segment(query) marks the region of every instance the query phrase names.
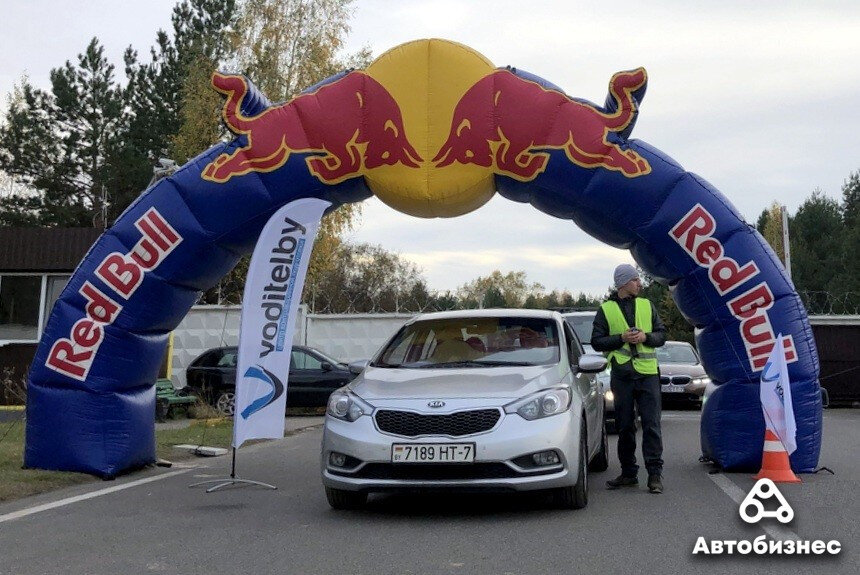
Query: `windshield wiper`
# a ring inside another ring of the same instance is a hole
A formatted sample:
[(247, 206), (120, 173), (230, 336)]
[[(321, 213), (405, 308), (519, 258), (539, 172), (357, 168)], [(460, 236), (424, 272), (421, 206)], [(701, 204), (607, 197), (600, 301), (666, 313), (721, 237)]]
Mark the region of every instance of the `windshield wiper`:
[(529, 362), (502, 361), (494, 360), (474, 360), (469, 363), (471, 363), (483, 366), (532, 366), (537, 365)]
[(434, 363), (418, 366), (422, 368), (444, 368), (467, 367), (486, 367), (509, 366), (531, 366), (535, 364), (524, 362), (513, 362), (482, 360), (464, 360), (462, 361), (452, 361), (448, 362)]
[(471, 365), (475, 362), (469, 361), (464, 361), (454, 361), (424, 364), (417, 367), (428, 369), (439, 368), (466, 367)]

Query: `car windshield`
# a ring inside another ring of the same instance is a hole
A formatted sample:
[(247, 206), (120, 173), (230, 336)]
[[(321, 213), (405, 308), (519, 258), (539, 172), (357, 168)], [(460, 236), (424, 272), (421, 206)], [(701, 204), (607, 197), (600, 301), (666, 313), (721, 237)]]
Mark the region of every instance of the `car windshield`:
[(587, 315), (566, 316), (565, 319), (569, 325), (573, 328), (581, 343), (590, 345), (592, 334), (594, 318), (594, 314)]
[(668, 344), (664, 346), (656, 349), (658, 362), (665, 363), (692, 364), (698, 364), (699, 361), (693, 349), (688, 344), (676, 345)]
[(422, 368), (475, 368), (542, 365), (557, 363), (560, 357), (558, 332), (555, 322), (550, 319), (527, 317), (456, 317), (444, 319), (431, 319), (420, 321), (404, 326), (380, 353), (371, 365), (375, 367)]

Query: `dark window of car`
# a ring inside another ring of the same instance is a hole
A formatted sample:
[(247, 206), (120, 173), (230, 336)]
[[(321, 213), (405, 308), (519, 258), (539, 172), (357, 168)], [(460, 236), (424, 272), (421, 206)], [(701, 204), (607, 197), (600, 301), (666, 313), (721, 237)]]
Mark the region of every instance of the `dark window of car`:
[(559, 362), (559, 336), (556, 323), (549, 318), (519, 317), (472, 317), (464, 316), (441, 319), (429, 319), (417, 321), (403, 327), (378, 355), (373, 365), (379, 367), (427, 368), (438, 367), (491, 367), (517, 365), (545, 365)]
[(576, 333), (581, 343), (586, 344), (590, 344), (592, 335), (594, 319), (595, 315), (588, 315), (565, 316), (565, 320), (573, 329)]
[(695, 351), (691, 346), (684, 344), (667, 344), (656, 349), (659, 364), (660, 363), (696, 364), (700, 363), (699, 359)]
[(571, 365), (578, 365), (578, 359), (584, 353), (576, 335), (572, 329), (569, 323), (565, 322), (564, 329), (566, 338), (568, 342), (568, 352)]
[(218, 367), (237, 367), (237, 351), (227, 350), (223, 354), (219, 359), (217, 363)]
[(224, 355), (224, 349), (214, 349), (205, 353), (196, 360), (192, 365), (196, 367), (214, 367), (218, 366), (221, 359)]
[(321, 370), (321, 361), (312, 355), (302, 350), (292, 350), (291, 355), (291, 369), (298, 370)]

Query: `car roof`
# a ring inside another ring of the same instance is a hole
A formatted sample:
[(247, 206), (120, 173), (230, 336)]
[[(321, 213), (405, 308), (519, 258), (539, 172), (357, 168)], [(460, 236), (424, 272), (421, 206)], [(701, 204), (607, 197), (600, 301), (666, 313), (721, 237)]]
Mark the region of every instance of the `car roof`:
[(494, 308), (488, 309), (457, 310), (419, 314), (408, 323), (418, 321), (448, 319), (465, 318), (519, 317), (528, 318), (532, 318), (553, 319), (560, 320), (561, 316), (558, 312), (546, 310), (511, 308)]
[(588, 310), (590, 311), (585, 311), (565, 312), (561, 314), (564, 317), (592, 317), (596, 315), (597, 311), (595, 310)]

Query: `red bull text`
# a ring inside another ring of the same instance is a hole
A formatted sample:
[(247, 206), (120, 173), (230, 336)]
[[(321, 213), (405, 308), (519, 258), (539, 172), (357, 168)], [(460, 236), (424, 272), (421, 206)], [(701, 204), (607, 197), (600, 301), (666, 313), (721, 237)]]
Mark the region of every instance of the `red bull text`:
[[(108, 254), (96, 268), (95, 275), (113, 291), (112, 295), (127, 301), (143, 281), (145, 273), (154, 270), (182, 242), (182, 237), (161, 215), (155, 208), (151, 208), (134, 223), (143, 236), (127, 254), (115, 252)], [(58, 338), (50, 349), (45, 365), (49, 368), (79, 381), (85, 380), (104, 337), (105, 327), (113, 323), (124, 307), (87, 280), (78, 292), (86, 299), (85, 316), (73, 324), (69, 338)]]
[[(720, 295), (725, 295), (745, 282), (759, 274), (759, 268), (751, 261), (741, 266), (736, 260), (726, 255), (723, 244), (713, 236), (716, 226), (716, 219), (700, 204), (696, 204), (669, 232), (670, 236), (685, 250), (698, 265), (708, 270), (708, 279)], [(728, 309), (739, 322), (739, 331), (745, 347), (750, 367), (753, 372), (763, 369), (776, 341), (776, 336), (770, 322), (767, 311), (773, 306), (775, 297), (766, 282), (762, 282), (727, 302)], [(792, 336), (788, 335), (783, 340), (787, 363), (798, 360)]]

